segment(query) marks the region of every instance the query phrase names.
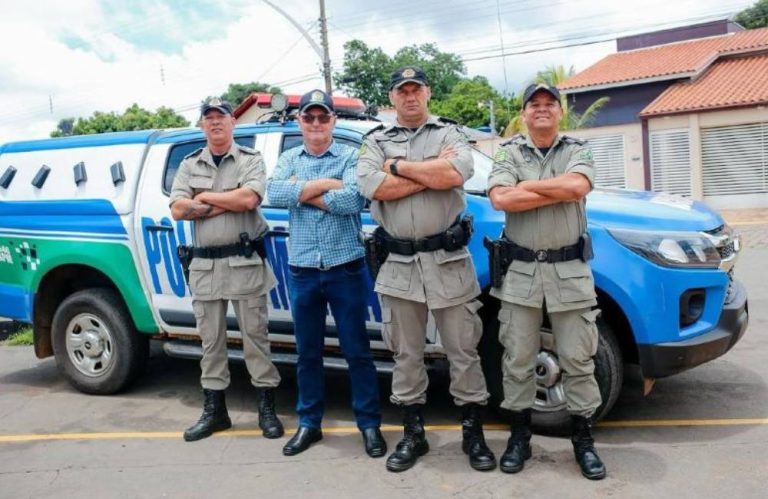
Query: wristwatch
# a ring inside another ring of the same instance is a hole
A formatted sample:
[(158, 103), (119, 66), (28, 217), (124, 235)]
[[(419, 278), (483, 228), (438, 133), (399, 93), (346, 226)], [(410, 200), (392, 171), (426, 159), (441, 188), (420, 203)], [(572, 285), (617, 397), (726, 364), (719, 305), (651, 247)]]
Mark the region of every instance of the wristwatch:
[(399, 159), (394, 159), (390, 164), (390, 170), (391, 174), (395, 176), (399, 176), (397, 169), (397, 164), (399, 161)]

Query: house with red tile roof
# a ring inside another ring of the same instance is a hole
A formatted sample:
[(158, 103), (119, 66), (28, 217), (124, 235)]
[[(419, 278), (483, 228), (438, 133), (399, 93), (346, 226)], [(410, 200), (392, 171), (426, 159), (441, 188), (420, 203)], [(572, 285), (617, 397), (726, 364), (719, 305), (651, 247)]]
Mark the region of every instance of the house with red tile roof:
[(669, 192), (690, 196), (720, 208), (768, 207), (768, 28), (745, 30), (731, 21), (725, 20), (686, 28), (636, 36), (618, 40), (619, 52), (610, 55), (565, 81), (560, 87), (573, 110), (580, 113), (600, 97), (609, 97), (610, 101), (600, 111), (589, 129), (577, 130), (575, 134), (591, 141), (598, 164), (598, 179), (602, 184)]

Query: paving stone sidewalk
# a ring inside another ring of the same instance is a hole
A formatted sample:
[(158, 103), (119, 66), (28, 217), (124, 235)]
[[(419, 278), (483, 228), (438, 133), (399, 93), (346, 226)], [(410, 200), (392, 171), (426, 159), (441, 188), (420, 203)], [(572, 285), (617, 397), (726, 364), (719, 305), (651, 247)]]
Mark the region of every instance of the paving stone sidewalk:
[(760, 209), (724, 210), (720, 211), (724, 219), (735, 228), (738, 233), (742, 235), (742, 243), (744, 248), (751, 248), (768, 249), (768, 208)]

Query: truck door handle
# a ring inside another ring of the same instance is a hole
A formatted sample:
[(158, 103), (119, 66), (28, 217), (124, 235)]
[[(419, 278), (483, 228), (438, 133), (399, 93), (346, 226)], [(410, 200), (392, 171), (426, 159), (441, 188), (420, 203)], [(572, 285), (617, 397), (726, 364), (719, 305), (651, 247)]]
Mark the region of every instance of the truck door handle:
[(279, 226), (277, 226), (272, 229), (268, 231), (268, 235), (272, 237), (279, 236), (287, 237), (289, 236), (289, 232), (285, 227)]
[(145, 226), (148, 231), (162, 231), (171, 232), (175, 229), (172, 226), (159, 224), (161, 225), (149, 225)]

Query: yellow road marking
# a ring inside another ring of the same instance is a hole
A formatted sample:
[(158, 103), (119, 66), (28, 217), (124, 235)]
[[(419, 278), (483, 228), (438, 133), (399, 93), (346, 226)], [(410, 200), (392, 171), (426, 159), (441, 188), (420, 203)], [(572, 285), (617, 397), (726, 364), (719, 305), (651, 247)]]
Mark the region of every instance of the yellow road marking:
[(725, 426), (748, 425), (768, 425), (768, 418), (745, 418), (741, 419), (691, 419), (669, 420), (640, 420), (618, 421), (601, 421), (596, 425), (600, 427), (617, 428), (648, 427), (664, 427), (687, 426)]
[[(181, 439), (183, 434), (180, 430), (175, 432), (114, 432), (92, 433), (64, 433), (0, 435), (0, 443), (17, 443), (41, 441), (68, 440), (114, 440), (137, 439)], [(692, 419), (603, 421), (598, 423), (597, 427), (610, 428), (669, 427), (677, 427), (692, 426), (696, 427), (721, 426), (768, 425), (768, 418), (743, 418), (741, 419)], [(232, 430), (215, 433), (214, 437), (261, 437), (261, 430)], [(358, 432), (357, 427), (331, 427), (323, 428), (323, 432), (327, 434), (349, 434)], [(457, 431), (461, 429), (461, 425), (451, 424), (449, 425), (428, 425), (424, 428), (428, 431)], [(509, 426), (504, 424), (485, 424), (484, 429), (494, 431), (508, 431)], [(383, 425), (380, 429), (384, 432), (401, 432), (403, 427), (394, 425)], [(287, 429), (286, 433), (290, 436), (296, 429)]]
[(736, 226), (759, 225), (763, 225), (768, 224), (768, 221), (764, 220), (746, 220), (744, 221), (732, 222), (727, 225)]

